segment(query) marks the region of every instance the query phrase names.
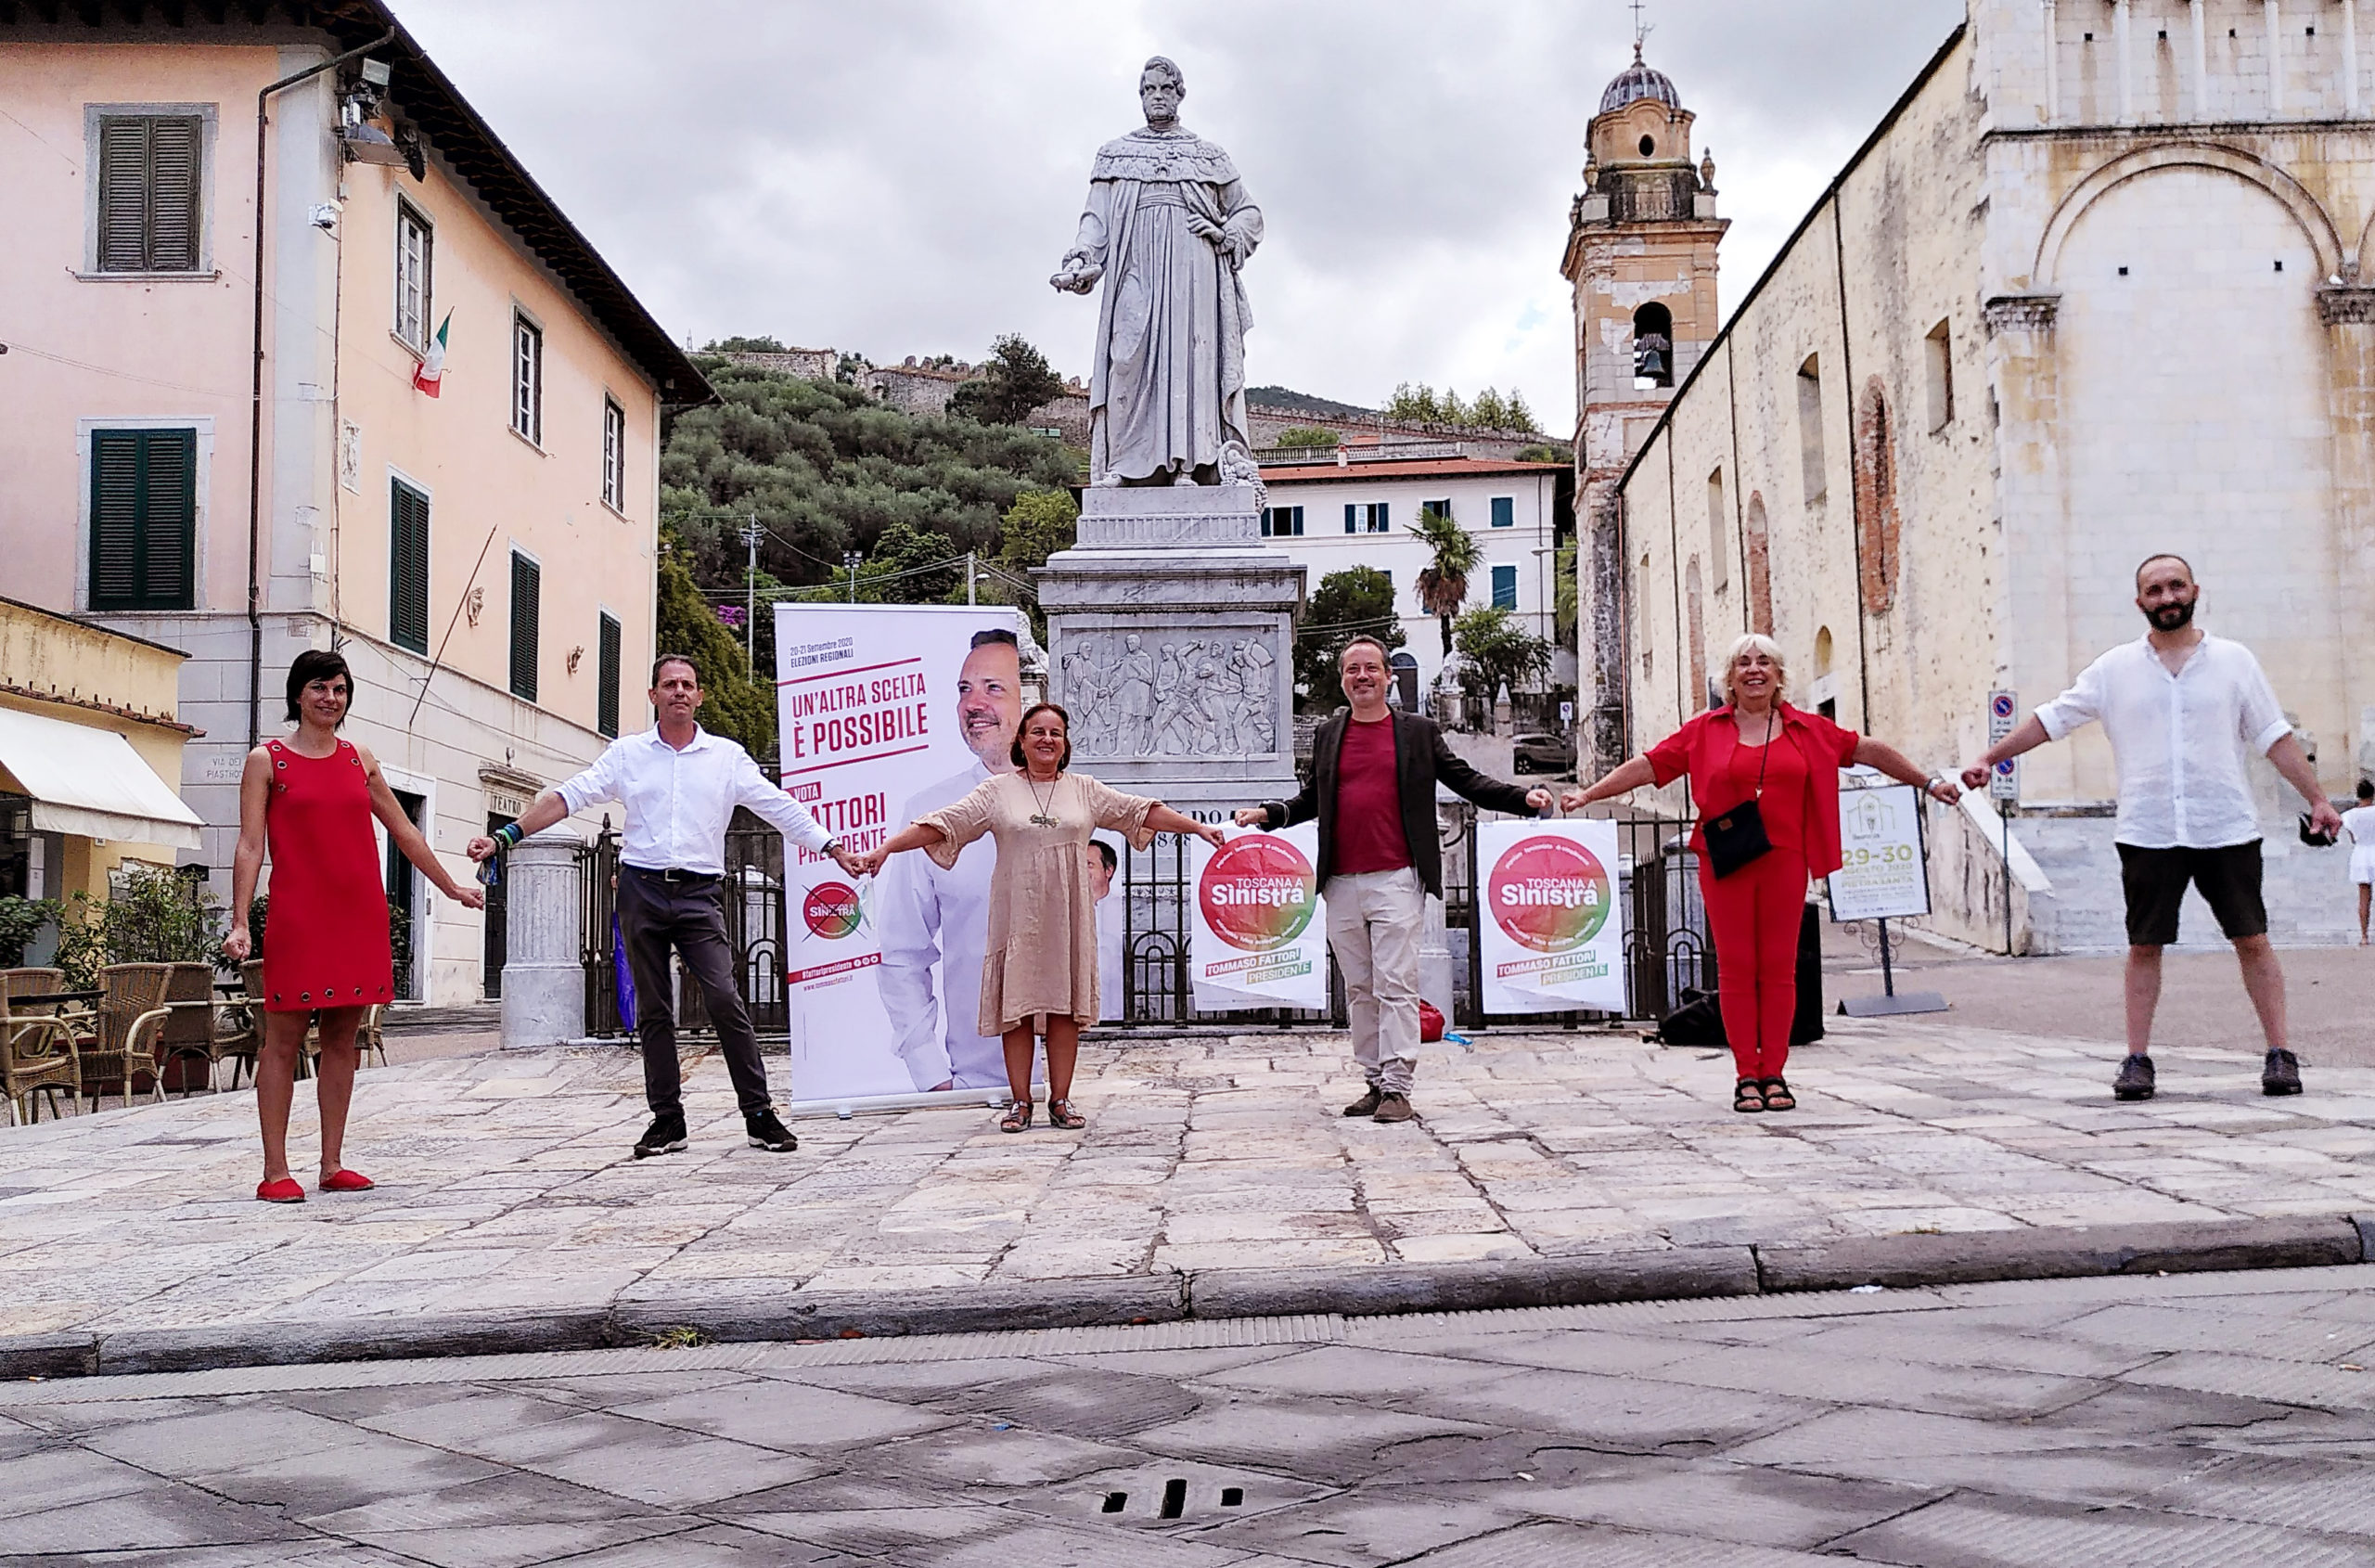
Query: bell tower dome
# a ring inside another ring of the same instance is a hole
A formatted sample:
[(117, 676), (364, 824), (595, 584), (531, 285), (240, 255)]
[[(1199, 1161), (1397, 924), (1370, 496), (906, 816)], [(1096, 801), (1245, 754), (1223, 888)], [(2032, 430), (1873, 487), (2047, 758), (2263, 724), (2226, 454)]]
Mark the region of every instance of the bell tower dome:
[(1692, 162), (1692, 115), (1671, 79), (1647, 63), (1637, 38), (1633, 62), (1608, 84), (1587, 128), (1582, 191), (1573, 199), (1562, 272), (1573, 287), (1575, 340), (1580, 694), (1587, 720), (1578, 765), (1606, 769), (1624, 760), (1622, 564), (1615, 510), (1615, 483), (1717, 331), (1717, 248), (1727, 224), (1716, 214), (1713, 156)]

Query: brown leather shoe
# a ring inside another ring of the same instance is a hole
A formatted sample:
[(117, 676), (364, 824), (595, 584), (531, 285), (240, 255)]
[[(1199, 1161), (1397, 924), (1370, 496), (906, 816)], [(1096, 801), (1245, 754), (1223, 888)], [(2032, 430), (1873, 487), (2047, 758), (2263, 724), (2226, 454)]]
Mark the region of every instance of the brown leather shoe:
[(1381, 1124), (1405, 1122), (1416, 1119), (1418, 1114), (1405, 1095), (1388, 1092), (1380, 1095), (1377, 1108), (1372, 1114), (1372, 1120)]
[(1380, 1091), (1375, 1085), (1371, 1085), (1361, 1098), (1344, 1108), (1342, 1114), (1348, 1118), (1371, 1117), (1378, 1111), (1380, 1103)]

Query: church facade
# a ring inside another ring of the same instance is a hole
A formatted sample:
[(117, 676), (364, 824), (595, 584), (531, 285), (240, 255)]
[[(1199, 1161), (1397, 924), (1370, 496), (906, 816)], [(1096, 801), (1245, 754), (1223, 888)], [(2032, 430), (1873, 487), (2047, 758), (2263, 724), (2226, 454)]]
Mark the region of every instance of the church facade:
[[(2363, 0), (1971, 0), (1968, 16), (1829, 186), (1723, 328), (1678, 365), (1680, 386), (1616, 460), (1583, 585), (1614, 600), (1585, 623), (1586, 670), (1622, 673), (1599, 690), (1611, 751), (1638, 750), (1706, 704), (1723, 649), (1743, 629), (1770, 631), (1788, 652), (1794, 697), (1946, 771), (1985, 747), (1989, 693), (2011, 689), (2023, 713), (2055, 694), (2102, 649), (2140, 635), (2131, 573), (2149, 553), (2183, 553), (2203, 582), (2202, 623), (2256, 650), (2332, 794), (2375, 766), (2375, 271), (2360, 270), (2375, 213), (2375, 14)], [(2015, 948), (2074, 950), (2118, 945), (2112, 759), (2098, 730), (2023, 759), (2010, 880)], [(1933, 880), (1941, 929), (2002, 948), (2005, 882), (1993, 815), (1978, 807), (1932, 816)], [(2262, 764), (2271, 914), (2280, 939), (2318, 940), (2325, 863), (2293, 841), (2285, 795)]]

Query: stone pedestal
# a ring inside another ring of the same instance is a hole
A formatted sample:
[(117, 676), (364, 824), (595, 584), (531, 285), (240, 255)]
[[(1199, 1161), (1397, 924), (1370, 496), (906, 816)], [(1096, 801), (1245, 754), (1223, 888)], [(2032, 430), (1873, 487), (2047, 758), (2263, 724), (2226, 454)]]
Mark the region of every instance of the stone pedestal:
[(582, 903), (577, 856), (583, 842), (567, 826), (556, 826), (527, 837), (504, 860), (507, 920), (499, 1039), (504, 1047), (549, 1046), (584, 1037), (584, 982), (580, 925)]
[(1261, 540), (1259, 493), (1250, 485), (1090, 488), (1085, 492), (1077, 542), (1033, 573), (1049, 626), (1050, 695), (1072, 713), (1074, 765), (1121, 790), (1151, 795), (1208, 820), (1235, 808), (1293, 794), (1292, 633), (1304, 594), (1304, 569)]

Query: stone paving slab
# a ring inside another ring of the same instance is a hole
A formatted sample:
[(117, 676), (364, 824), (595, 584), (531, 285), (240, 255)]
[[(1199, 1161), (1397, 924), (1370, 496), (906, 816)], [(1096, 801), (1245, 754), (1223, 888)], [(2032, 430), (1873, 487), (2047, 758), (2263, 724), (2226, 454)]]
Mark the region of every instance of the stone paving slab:
[[(1804, 1109), (1791, 1115), (1730, 1113), (1728, 1059), (1605, 1033), (1503, 1033), (1429, 1051), (1417, 1099), (1424, 1119), (1393, 1127), (1336, 1114), (1353, 1090), (1342, 1035), (1311, 1030), (1089, 1045), (1076, 1095), (1090, 1128), (1003, 1136), (979, 1105), (800, 1121), (801, 1150), (777, 1156), (745, 1147), (721, 1064), (703, 1057), (688, 1065), (690, 1152), (637, 1163), (626, 1151), (644, 1121), (637, 1060), (625, 1049), (493, 1052), (370, 1071), (361, 1079), (347, 1160), (379, 1178), (378, 1191), (280, 1207), (252, 1202), (258, 1163), (250, 1095), (210, 1096), (0, 1132), (0, 1361), (15, 1375), (114, 1366), (186, 1369), (229, 1362), (597, 1345), (692, 1321), (713, 1338), (976, 1330), (1212, 1315), (1474, 1307), (1977, 1278), (2361, 1261), (2375, 1238), (2346, 1216), (2375, 1212), (2375, 1069), (2307, 1067), (2309, 1094), (2263, 1099), (2253, 1056), (2206, 1049), (2161, 1051), (2162, 1097), (2121, 1105), (2106, 1092), (2114, 1055), (2099, 1045), (1923, 1022), (1842, 1020), (1792, 1064)], [(311, 1145), (311, 1105), (301, 1091), (293, 1147)]]

